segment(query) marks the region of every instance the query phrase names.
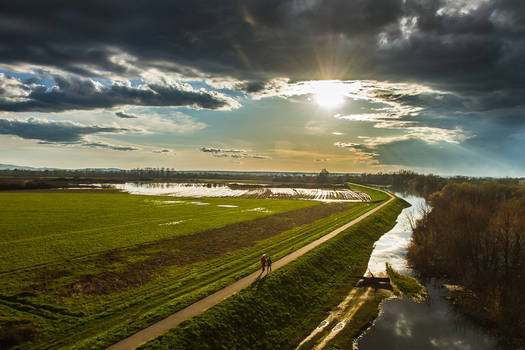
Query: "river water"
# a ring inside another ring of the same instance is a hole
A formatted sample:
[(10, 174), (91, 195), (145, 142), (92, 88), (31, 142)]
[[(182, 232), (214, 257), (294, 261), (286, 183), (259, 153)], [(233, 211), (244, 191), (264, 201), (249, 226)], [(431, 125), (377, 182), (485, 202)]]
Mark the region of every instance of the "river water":
[[(367, 350), (387, 349), (392, 350), (477, 350), (500, 349), (494, 337), (490, 336), (486, 331), (461, 315), (453, 309), (451, 303), (442, 297), (444, 292), (439, 281), (432, 281), (425, 284), (429, 294), (428, 302), (418, 303), (406, 298), (385, 300), (381, 305), (380, 314), (371, 327), (360, 337), (353, 344), (354, 349)], [(424, 198), (398, 195), (410, 203), (412, 207), (404, 209), (398, 218), (396, 226), (377, 241), (369, 262), (369, 270), (374, 274), (384, 272), (386, 262), (391, 263), (394, 268), (405, 274), (413, 274), (406, 262), (406, 253), (411, 234), (409, 218), (416, 219), (421, 216), (421, 210), (425, 204)]]

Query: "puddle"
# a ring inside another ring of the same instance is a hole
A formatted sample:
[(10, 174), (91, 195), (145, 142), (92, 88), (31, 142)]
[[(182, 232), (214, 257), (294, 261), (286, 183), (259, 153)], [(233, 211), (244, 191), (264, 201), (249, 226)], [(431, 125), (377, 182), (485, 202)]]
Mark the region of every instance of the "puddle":
[(332, 332), (336, 332), (344, 328), (345, 324), (345, 322), (339, 322), (332, 330)]
[(166, 223), (159, 224), (159, 226), (162, 226), (175, 225), (179, 224), (185, 221), (188, 221), (186, 220), (181, 220), (179, 221), (174, 221)]
[(271, 211), (265, 208), (259, 207), (255, 208), (243, 210), (244, 211), (246, 212), (249, 211), (262, 212), (267, 213), (271, 213)]
[(236, 208), (239, 206), (235, 205), (217, 205), (217, 207), (232, 208)]
[(321, 329), (327, 326), (330, 323), (326, 320), (324, 320), (318, 325), (317, 329)]

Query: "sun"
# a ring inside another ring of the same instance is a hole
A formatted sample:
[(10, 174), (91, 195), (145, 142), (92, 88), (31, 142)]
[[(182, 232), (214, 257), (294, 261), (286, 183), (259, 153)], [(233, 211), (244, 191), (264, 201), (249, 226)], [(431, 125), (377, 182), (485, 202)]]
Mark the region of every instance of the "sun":
[(341, 83), (336, 81), (323, 81), (317, 83), (313, 92), (313, 101), (321, 107), (326, 108), (336, 108), (344, 103), (345, 95), (345, 90)]

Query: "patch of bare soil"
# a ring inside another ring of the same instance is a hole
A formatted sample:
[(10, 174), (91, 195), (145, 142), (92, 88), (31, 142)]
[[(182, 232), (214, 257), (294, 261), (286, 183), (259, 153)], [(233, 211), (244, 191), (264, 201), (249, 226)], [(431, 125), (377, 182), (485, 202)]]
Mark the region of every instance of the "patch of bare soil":
[(348, 209), (348, 205), (341, 203), (331, 203), (318, 205), (225, 226), (195, 233), (195, 234), (166, 239), (121, 250), (114, 250), (98, 255), (95, 259), (95, 263), (103, 269), (110, 266), (114, 261), (121, 261), (119, 256), (141, 256), (145, 258), (141, 261), (129, 263), (124, 269), (93, 274), (86, 274), (65, 288), (60, 294), (71, 296), (86, 294), (106, 294), (130, 287), (141, 285), (148, 282), (165, 267), (176, 265), (180, 266), (216, 258), (229, 251), (252, 246), (258, 241), (266, 239), (295, 227), (312, 223), (317, 220)]

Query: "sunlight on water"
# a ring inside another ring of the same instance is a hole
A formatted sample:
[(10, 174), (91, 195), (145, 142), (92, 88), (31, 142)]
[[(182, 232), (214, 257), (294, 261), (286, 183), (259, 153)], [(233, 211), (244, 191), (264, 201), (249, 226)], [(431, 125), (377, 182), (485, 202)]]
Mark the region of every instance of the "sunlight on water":
[(421, 211), (425, 205), (425, 199), (413, 196), (402, 197), (413, 206), (404, 209), (398, 217), (396, 225), (389, 232), (385, 234), (375, 243), (375, 247), (369, 261), (368, 268), (373, 274), (385, 273), (385, 263), (389, 262), (395, 269), (404, 274), (410, 273), (406, 263), (406, 254), (411, 235), (411, 232), (409, 220), (416, 220), (421, 217)]

